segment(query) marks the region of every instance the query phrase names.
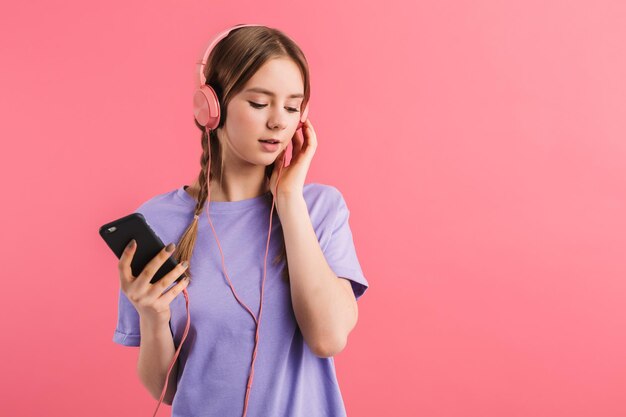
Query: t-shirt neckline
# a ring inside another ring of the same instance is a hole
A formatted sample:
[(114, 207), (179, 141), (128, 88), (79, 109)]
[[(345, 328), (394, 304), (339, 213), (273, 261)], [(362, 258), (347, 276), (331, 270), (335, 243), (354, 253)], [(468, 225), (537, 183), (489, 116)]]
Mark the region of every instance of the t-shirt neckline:
[[(271, 206), (272, 199), (272, 195), (271, 191), (269, 191), (259, 196), (243, 200), (228, 202), (221, 202), (213, 201), (209, 202), (209, 208), (210, 212), (227, 212), (243, 210), (258, 207), (266, 207)], [(185, 183), (177, 189), (176, 194), (180, 199), (193, 208), (196, 204), (196, 200), (185, 191)]]

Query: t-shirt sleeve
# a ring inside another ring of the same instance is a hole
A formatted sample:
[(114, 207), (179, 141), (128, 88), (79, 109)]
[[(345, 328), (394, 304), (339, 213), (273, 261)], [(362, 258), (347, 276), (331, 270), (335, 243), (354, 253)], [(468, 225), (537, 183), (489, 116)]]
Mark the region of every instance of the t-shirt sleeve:
[(343, 278), (349, 279), (357, 301), (363, 295), (369, 286), (369, 284), (363, 273), (357, 256), (349, 221), (350, 212), (344, 199), (340, 191), (333, 187), (336, 193), (335, 202), (335, 214), (332, 222), (330, 238), (323, 252), (330, 267), (337, 276)]
[(140, 346), (140, 334), (139, 315), (134, 306), (120, 288), (118, 295), (118, 315), (117, 324), (114, 333), (113, 342), (127, 346)]

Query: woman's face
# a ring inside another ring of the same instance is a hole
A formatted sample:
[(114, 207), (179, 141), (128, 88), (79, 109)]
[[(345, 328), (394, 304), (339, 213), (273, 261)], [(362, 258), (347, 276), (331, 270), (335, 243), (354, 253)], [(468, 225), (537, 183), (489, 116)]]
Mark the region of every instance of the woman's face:
[[(304, 94), (303, 80), (299, 67), (290, 59), (281, 57), (269, 60), (258, 69), (241, 91), (232, 98), (227, 107), (227, 118), (222, 128), (218, 129), (217, 133), (224, 152), (224, 164), (245, 164), (266, 166), (272, 164), (283, 150), (287, 147), (297, 128), (301, 114), (300, 109)], [(266, 148), (259, 139), (275, 139), (281, 142), (273, 150)]]

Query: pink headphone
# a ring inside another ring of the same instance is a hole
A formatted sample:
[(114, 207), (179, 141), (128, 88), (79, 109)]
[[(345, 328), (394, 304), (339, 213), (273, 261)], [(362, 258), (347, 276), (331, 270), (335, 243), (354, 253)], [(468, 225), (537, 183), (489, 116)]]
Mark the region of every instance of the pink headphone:
[[(206, 62), (211, 51), (217, 43), (235, 29), (247, 26), (264, 26), (252, 24), (241, 24), (226, 30), (217, 35), (210, 43), (198, 63), (199, 85), (194, 94), (194, 113), (196, 121), (207, 129), (213, 130), (219, 125), (220, 117), (220, 107), (217, 95), (212, 87), (206, 83), (204, 72)], [(242, 417), (246, 417), (249, 396), (254, 374), (254, 365), (256, 358), (258, 343), (260, 338), (259, 331), (263, 306), (264, 282), (265, 284), (267, 258), (272, 227), (272, 214), (274, 210), (276, 192), (273, 196), (264, 264), (264, 269), (261, 289), (259, 314), (258, 319), (254, 314), (238, 297), (225, 269), (223, 252), (209, 215), (210, 195), (210, 188), (207, 183), (208, 195), (206, 205), (207, 218), (215, 236), (222, 258), (222, 268), (237, 301), (250, 313), (256, 324), (255, 346), (253, 352), (249, 377), (247, 383)], [(167, 373), (163, 390), (153, 417), (155, 417), (166, 392), (170, 373), (175, 363), (190, 326), (188, 289), (184, 288), (183, 293), (186, 300), (187, 322), (180, 344), (176, 351)], [(308, 116), (308, 102), (302, 113), (297, 130), (302, 127)], [(280, 176), (284, 165), (279, 165), (276, 188), (280, 182)], [(194, 215), (194, 221), (198, 221), (200, 216)], [(209, 147), (209, 173), (211, 160)]]

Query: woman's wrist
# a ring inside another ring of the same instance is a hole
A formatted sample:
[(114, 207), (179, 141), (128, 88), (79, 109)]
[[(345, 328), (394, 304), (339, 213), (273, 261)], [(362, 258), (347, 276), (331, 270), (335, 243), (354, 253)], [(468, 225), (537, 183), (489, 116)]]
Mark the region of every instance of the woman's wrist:
[(169, 331), (169, 318), (164, 317), (140, 316), (140, 329), (142, 330), (142, 334), (146, 331), (149, 333), (153, 333), (167, 326)]

